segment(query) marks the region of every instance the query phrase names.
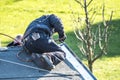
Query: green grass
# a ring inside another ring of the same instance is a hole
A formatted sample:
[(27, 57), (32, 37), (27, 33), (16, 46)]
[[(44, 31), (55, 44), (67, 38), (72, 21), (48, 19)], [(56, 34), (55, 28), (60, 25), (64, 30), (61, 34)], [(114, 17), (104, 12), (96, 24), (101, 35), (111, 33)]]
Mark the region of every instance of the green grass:
[[(80, 8), (79, 4), (78, 4), (73, 0), (0, 0), (0, 32), (8, 34), (14, 37), (18, 34), (23, 34), (26, 28), (31, 21), (39, 17), (44, 14), (49, 14), (53, 13), (57, 15), (62, 19), (65, 29), (66, 35), (67, 33), (67, 38), (66, 42), (78, 56), (82, 59), (84, 59), (83, 55), (80, 52), (77, 46), (78, 42), (73, 32), (73, 27), (74, 25), (72, 21), (73, 19), (71, 16), (71, 10), (75, 13), (76, 17), (79, 13), (80, 16), (84, 16), (83, 10), (81, 9)], [(99, 80), (120, 80), (120, 76), (119, 78), (120, 72), (120, 67), (119, 69), (120, 63), (119, 64), (120, 58), (120, 35), (120, 25), (119, 27), (120, 21), (120, 9), (119, 4), (120, 6), (120, 1), (118, 0), (104, 0), (104, 1), (106, 5), (105, 12), (105, 16), (108, 21), (108, 19), (112, 10), (114, 11), (113, 19), (111, 23), (112, 24), (111, 28), (112, 34), (110, 38), (109, 45), (109, 49), (108, 54), (96, 61), (93, 66), (94, 67), (94, 71), (93, 69), (95, 75), (98, 79)], [(98, 14), (95, 20), (95, 24), (99, 23), (102, 21), (100, 7), (98, 7), (97, 12), (98, 10), (97, 14)], [(2, 42), (2, 46), (6, 46), (7, 43), (11, 41), (12, 40), (8, 38), (0, 35), (0, 39)], [(102, 5), (102, 2), (99, 2), (102, 0), (94, 0), (94, 2), (91, 7), (100, 6)], [(84, 64), (85, 63), (87, 62), (83, 60)]]
[(99, 80), (119, 80), (120, 79), (119, 74), (120, 76), (120, 67), (119, 69), (120, 63), (119, 64), (120, 59), (117, 55), (117, 57), (105, 58), (101, 58), (103, 59), (97, 60), (94, 64), (94, 73), (98, 79)]

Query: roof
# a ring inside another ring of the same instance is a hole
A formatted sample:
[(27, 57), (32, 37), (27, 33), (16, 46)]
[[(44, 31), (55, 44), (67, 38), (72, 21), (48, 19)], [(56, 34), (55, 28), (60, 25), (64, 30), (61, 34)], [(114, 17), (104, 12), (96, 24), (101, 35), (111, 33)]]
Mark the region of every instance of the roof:
[[(20, 60), (16, 57), (17, 53), (21, 50), (21, 47), (10, 47), (5, 51), (0, 52), (0, 80), (86, 80), (83, 78), (83, 74), (80, 74), (78, 70), (72, 65), (68, 59), (67, 59), (64, 61), (63, 61), (59, 64), (51, 71), (44, 70), (39, 68), (32, 62), (24, 62)], [(90, 73), (89, 73), (94, 79), (92, 80), (96, 80), (94, 76)]]

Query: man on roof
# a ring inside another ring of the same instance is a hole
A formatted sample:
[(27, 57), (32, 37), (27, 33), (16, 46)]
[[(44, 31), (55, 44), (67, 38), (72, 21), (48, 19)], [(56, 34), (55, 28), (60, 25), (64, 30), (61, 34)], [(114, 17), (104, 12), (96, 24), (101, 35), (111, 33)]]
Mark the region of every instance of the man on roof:
[(23, 36), (23, 41), (24, 45), (26, 48), (32, 55), (34, 61), (38, 66), (43, 68), (49, 70), (53, 69), (55, 66), (56, 65), (65, 59), (66, 55), (65, 53), (57, 44), (52, 38), (52, 37), (54, 33), (58, 33), (59, 39), (60, 42), (64, 42), (65, 38), (66, 40), (66, 36), (65, 34), (63, 25), (60, 18), (58, 18), (55, 14), (51, 14), (49, 15), (44, 15), (32, 21), (27, 28)]

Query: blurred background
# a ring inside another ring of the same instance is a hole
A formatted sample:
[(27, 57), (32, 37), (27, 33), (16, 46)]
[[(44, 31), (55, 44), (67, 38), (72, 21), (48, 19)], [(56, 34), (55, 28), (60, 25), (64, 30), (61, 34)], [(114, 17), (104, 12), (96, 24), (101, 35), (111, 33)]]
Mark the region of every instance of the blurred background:
[[(14, 37), (18, 34), (23, 34), (25, 30), (31, 21), (45, 14), (55, 14), (59, 17), (60, 17), (64, 25), (65, 31), (66, 35), (67, 33), (67, 38), (65, 42), (70, 46), (70, 47), (80, 58), (86, 65), (86, 61), (84, 57), (81, 53), (78, 47), (78, 41), (74, 33), (73, 15), (75, 16), (74, 18), (77, 18), (77, 16), (81, 16), (84, 20), (84, 12), (80, 5), (73, 0), (0, 0), (0, 33), (4, 33), (13, 37)], [(120, 9), (119, 4), (120, 6), (120, 0), (93, 0), (92, 6), (91, 4), (90, 7), (96, 8), (97, 14), (96, 18), (93, 24), (96, 25), (100, 23), (101, 23), (102, 19), (101, 12), (102, 14), (101, 7), (105, 2), (105, 16), (106, 20), (109, 20), (110, 14), (112, 10), (113, 12), (113, 16), (111, 24), (111, 31), (112, 31), (109, 42), (109, 49), (108, 54), (101, 58), (95, 62), (93, 71), (95, 76), (99, 79), (97, 80), (120, 80), (120, 61), (120, 37)], [(1, 35), (0, 36), (0, 44), (1, 46), (5, 46), (10, 42), (13, 40), (9, 38)], [(54, 35), (55, 39), (57, 39), (57, 34)]]

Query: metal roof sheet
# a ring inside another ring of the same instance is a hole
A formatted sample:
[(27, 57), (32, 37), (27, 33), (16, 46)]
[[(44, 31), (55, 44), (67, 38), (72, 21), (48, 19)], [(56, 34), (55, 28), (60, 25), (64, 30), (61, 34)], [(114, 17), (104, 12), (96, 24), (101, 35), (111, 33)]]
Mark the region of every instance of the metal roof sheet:
[[(32, 62), (24, 62), (20, 60), (16, 57), (17, 53), (21, 50), (21, 47), (7, 47), (9, 48), (5, 51), (0, 52), (0, 80), (86, 80), (83, 78), (83, 74), (80, 74), (72, 64), (67, 59), (64, 61), (63, 61), (55, 67), (56, 68), (50, 71), (44, 70), (39, 68)], [(93, 80), (97, 80), (96, 79), (92, 74), (87, 71), (93, 78)]]

